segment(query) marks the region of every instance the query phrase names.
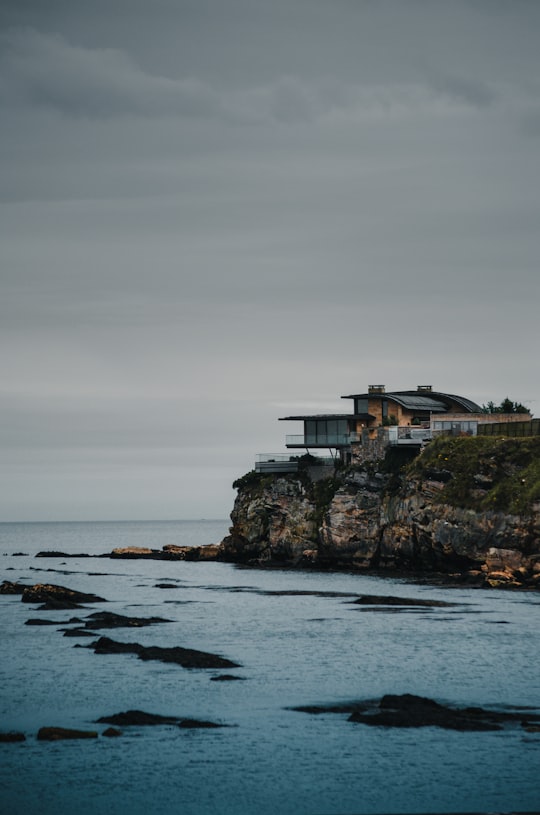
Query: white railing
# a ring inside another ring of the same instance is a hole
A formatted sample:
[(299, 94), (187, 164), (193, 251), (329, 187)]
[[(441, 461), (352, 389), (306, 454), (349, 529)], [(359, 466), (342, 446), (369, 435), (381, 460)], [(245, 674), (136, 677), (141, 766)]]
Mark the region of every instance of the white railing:
[(328, 434), (306, 435), (286, 435), (286, 447), (304, 447), (308, 448), (313, 447), (346, 447), (352, 442), (356, 442), (361, 441), (361, 434), (353, 432), (345, 434)]
[(432, 431), (428, 428), (419, 428), (408, 426), (400, 427), (396, 426), (387, 428), (389, 443), (392, 445), (418, 444), (432, 439)]
[(334, 466), (335, 462), (332, 457), (310, 456), (308, 461), (302, 456), (263, 454), (256, 454), (255, 471), (260, 473), (283, 472), (295, 472), (299, 469), (300, 462), (310, 467)]

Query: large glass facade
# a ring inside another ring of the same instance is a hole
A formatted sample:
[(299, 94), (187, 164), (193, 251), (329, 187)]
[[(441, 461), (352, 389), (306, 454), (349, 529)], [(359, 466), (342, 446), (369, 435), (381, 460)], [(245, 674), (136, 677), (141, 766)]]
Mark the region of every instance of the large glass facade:
[(313, 445), (313, 446), (320, 445), (332, 446), (346, 444), (349, 433), (348, 423), (347, 419), (317, 419), (315, 420), (306, 420), (305, 425), (305, 442), (306, 446)]

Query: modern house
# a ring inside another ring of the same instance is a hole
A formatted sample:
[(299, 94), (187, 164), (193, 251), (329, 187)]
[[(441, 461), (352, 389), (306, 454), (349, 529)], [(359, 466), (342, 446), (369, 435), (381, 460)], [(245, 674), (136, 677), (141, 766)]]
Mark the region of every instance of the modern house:
[[(481, 413), (481, 406), (464, 397), (433, 391), (431, 386), (421, 385), (414, 390), (387, 392), (384, 385), (370, 385), (366, 393), (352, 394), (340, 398), (353, 400), (353, 413), (343, 414), (283, 417), (280, 421), (302, 421), (304, 425), (304, 434), (287, 436), (286, 443), (287, 448), (333, 448), (337, 450), (344, 450), (350, 447), (351, 443), (361, 442), (365, 430), (374, 431), (380, 427), (415, 428), (420, 431), (429, 430), (434, 416), (451, 421), (450, 417), (466, 414)], [(375, 433), (370, 431), (369, 438), (373, 438)], [(418, 438), (426, 434), (419, 431)]]
[(283, 416), (279, 421), (298, 421), (303, 423), (303, 433), (286, 436), (286, 448), (298, 451), (294, 456), (260, 456), (255, 468), (259, 472), (283, 472), (295, 470), (298, 457), (307, 454), (316, 454), (325, 448), (333, 459), (338, 458), (345, 462), (370, 460), (382, 457), (388, 446), (408, 446), (419, 450), (435, 436), (440, 434), (463, 435), (477, 435), (479, 425), (523, 421), (524, 413), (487, 413), (477, 404), (468, 398), (433, 390), (432, 385), (419, 385), (414, 390), (387, 391), (385, 385), (370, 385), (367, 392), (352, 394), (340, 397), (353, 401), (353, 413)]

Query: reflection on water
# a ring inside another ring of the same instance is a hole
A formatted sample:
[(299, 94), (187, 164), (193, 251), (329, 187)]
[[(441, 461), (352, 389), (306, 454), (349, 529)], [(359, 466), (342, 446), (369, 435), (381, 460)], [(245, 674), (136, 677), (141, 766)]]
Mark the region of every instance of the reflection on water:
[[(25, 743), (0, 745), (1, 810), (12, 813), (104, 812), (261, 813), (385, 813), (524, 811), (538, 809), (539, 734), (520, 730), (488, 733), (461, 733), (432, 728), (393, 730), (349, 723), (346, 715), (298, 713), (288, 708), (378, 697), (384, 693), (413, 693), (460, 705), (540, 706), (540, 679), (536, 665), (540, 642), (540, 604), (536, 595), (421, 586), (366, 576), (238, 569), (226, 564), (93, 559), (37, 560), (32, 555), (44, 549), (101, 554), (117, 546), (216, 543), (227, 531), (227, 522), (171, 522), (167, 524), (0, 524), (0, 551), (3, 579), (55, 583), (106, 597), (109, 602), (76, 613), (79, 617), (100, 609), (131, 616), (161, 616), (173, 620), (166, 625), (114, 631), (114, 640), (166, 647), (177, 645), (219, 654), (243, 666), (231, 672), (247, 681), (210, 682), (220, 671), (192, 670), (157, 662), (143, 662), (133, 654), (99, 655), (58, 631), (56, 626), (24, 626), (26, 620), (40, 615), (64, 625), (74, 612), (39, 612), (16, 596), (1, 596), (2, 639), (0, 729), (24, 731)], [(96, 719), (130, 709), (235, 725), (219, 730), (183, 730), (173, 725), (125, 728), (121, 738), (49, 743), (34, 739), (40, 726), (53, 725), (103, 731)], [(355, 606), (351, 601), (358, 593), (455, 602), (449, 607), (383, 607)]]

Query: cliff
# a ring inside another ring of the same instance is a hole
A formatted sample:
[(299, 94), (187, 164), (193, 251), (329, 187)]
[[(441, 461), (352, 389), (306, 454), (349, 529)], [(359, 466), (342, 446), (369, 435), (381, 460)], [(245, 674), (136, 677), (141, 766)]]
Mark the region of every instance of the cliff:
[(436, 440), (420, 455), (405, 465), (399, 451), (391, 448), (383, 460), (337, 470), (332, 477), (313, 481), (307, 469), (294, 474), (263, 476), (252, 472), (235, 482), (238, 492), (231, 518), (230, 534), (221, 544), (221, 559), (252, 564), (410, 572), (438, 572), (481, 585), (540, 588), (540, 438), (506, 439), (477, 437)]

